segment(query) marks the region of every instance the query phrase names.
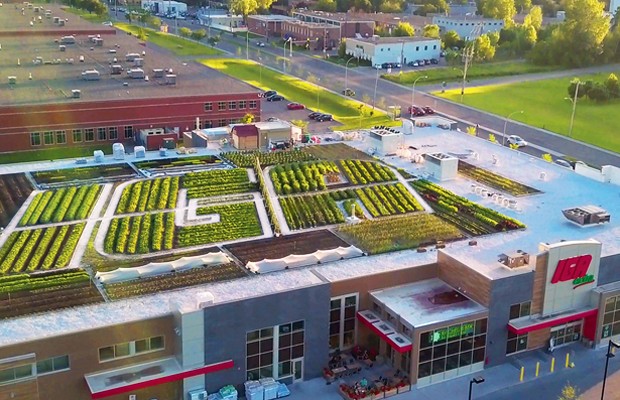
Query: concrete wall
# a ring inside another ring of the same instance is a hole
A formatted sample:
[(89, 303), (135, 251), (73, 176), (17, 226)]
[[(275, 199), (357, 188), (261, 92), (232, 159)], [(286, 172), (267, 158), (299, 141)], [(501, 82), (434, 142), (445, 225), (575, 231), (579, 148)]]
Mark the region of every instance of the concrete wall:
[(599, 286), (614, 282), (620, 281), (620, 254), (616, 254), (614, 255), (605, 257), (601, 257), (600, 262), (599, 268), (598, 281), (596, 285)]
[(321, 375), (322, 369), (326, 364), (328, 355), (328, 333), (330, 294), (330, 286), (326, 283), (293, 291), (286, 291), (231, 303), (219, 304), (205, 308), (205, 364), (217, 363), (230, 358), (234, 361), (234, 368), (206, 375), (206, 386), (210, 393), (228, 384), (234, 384), (240, 392), (246, 379), (246, 332), (300, 320), (305, 320), (304, 365), (304, 381)]
[(590, 178), (597, 181), (607, 183), (611, 183), (616, 185), (620, 185), (620, 168), (614, 166), (608, 165), (603, 166), (600, 170), (596, 168), (591, 167), (582, 163), (577, 163), (575, 166), (575, 171), (579, 174)]

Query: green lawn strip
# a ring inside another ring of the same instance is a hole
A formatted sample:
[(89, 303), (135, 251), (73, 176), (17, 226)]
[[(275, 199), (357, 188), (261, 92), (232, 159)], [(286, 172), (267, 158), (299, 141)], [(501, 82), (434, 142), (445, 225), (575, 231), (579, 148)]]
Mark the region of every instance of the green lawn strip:
[(106, 15), (100, 16), (93, 13), (88, 12), (88, 11), (71, 7), (64, 7), (63, 10), (69, 13), (77, 15), (88, 21), (95, 23), (99, 23), (102, 22), (107, 21), (111, 18)]
[[(467, 79), (477, 79), (525, 74), (545, 72), (561, 69), (561, 67), (545, 66), (538, 66), (523, 62), (506, 62), (483, 64), (473, 64), (468, 70)], [(398, 70), (392, 70), (392, 74), (388, 75), (382, 75), (382, 78), (404, 85), (412, 85), (416, 79), (422, 76), (428, 76), (428, 79), (421, 79), (417, 82), (420, 85), (432, 83), (461, 81), (463, 76), (462, 69), (450, 67), (442, 67), (408, 72), (403, 72), (401, 75)]]
[[(464, 104), (490, 112), (503, 117), (518, 110), (523, 110), (524, 114), (514, 113), (510, 118), (529, 125), (548, 130), (566, 136), (568, 133), (572, 109), (572, 103), (565, 99), (568, 95), (567, 88), (572, 78), (566, 77), (557, 79), (541, 80), (505, 85), (492, 85), (465, 89)], [(611, 101), (607, 103), (599, 104), (585, 98), (578, 100), (572, 133), (572, 137), (577, 140), (592, 144), (611, 151), (620, 152), (620, 136), (616, 135), (617, 127), (616, 119), (610, 116), (620, 115), (620, 100)], [(460, 102), (460, 89), (456, 89), (434, 94), (456, 102)], [(591, 80), (601, 83), (610, 73), (601, 73), (579, 77), (582, 81)], [(506, 134), (519, 134), (519, 127), (509, 123)]]
[(252, 61), (229, 59), (210, 59), (206, 60), (199, 60), (202, 64), (250, 84), (263, 90), (275, 90), (289, 100), (305, 104), (312, 109), (316, 109), (317, 101), (317, 90), (319, 92), (320, 111), (332, 114), (334, 119), (345, 125), (333, 128), (337, 130), (353, 129), (359, 128), (361, 123), (362, 127), (377, 125), (393, 125), (399, 123), (398, 121), (391, 121), (388, 115), (380, 111), (376, 111), (373, 117), (360, 117), (359, 107), (361, 103), (351, 99), (347, 99), (311, 83), (292, 76), (282, 74), (267, 68), (262, 68), (262, 81), (259, 80), (259, 65)]
[(147, 36), (147, 40), (152, 43), (168, 50), (179, 56), (208, 56), (222, 54), (219, 50), (210, 47), (203, 44), (166, 33), (156, 31), (152, 29), (126, 23), (115, 23), (115, 27), (123, 31), (136, 35), (141, 31), (142, 29)]
[(7, 153), (0, 153), (0, 164), (14, 163), (36, 161), (53, 160), (67, 158), (88, 157), (92, 157), (95, 150), (101, 150), (107, 154), (111, 154), (111, 145), (107, 144), (98, 144), (96, 145), (92, 145), (80, 147), (71, 147), (49, 148), (27, 151)]

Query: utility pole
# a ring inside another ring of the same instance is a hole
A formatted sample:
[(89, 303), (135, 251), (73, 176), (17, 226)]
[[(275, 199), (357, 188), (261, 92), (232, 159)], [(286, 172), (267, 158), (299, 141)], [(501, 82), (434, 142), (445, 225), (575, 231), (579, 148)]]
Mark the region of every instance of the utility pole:
[(463, 50), (463, 56), (462, 54), (464, 64), (463, 71), (463, 75), (461, 91), (461, 104), (463, 101), (465, 90), (465, 86), (468, 69), (473, 59), (475, 47), (475, 40), (481, 33), (483, 27), (482, 23), (477, 24), (471, 32), (469, 38), (470, 40)]

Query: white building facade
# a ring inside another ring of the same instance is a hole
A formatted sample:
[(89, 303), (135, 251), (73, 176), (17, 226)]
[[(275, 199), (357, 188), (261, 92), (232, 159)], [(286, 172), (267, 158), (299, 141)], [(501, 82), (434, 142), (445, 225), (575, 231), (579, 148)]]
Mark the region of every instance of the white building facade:
[(439, 26), (441, 34), (451, 30), (456, 31), (459, 36), (460, 37), (465, 40), (473, 40), (479, 35), (491, 32), (498, 32), (504, 28), (504, 21), (500, 19), (495, 19), (466, 16), (434, 16), (432, 22), (434, 24)]
[(409, 62), (421, 59), (439, 59), (441, 50), (441, 41), (437, 39), (419, 37), (376, 37), (366, 39), (350, 38), (346, 39), (346, 54), (365, 60), (370, 60), (373, 65), (380, 65), (384, 63), (397, 63), (406, 64)]
[(154, 13), (167, 14), (173, 14), (177, 16), (182, 13), (187, 13), (187, 5), (188, 4), (176, 1), (152, 0), (141, 0), (141, 7)]

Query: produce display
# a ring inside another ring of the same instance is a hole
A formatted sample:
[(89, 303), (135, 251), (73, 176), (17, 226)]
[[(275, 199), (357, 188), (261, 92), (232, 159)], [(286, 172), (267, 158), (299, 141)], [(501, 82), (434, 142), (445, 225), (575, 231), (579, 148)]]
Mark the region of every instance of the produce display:
[(264, 167), (272, 165), (314, 160), (317, 158), (304, 151), (293, 149), (294, 150), (277, 151), (273, 152), (251, 151), (240, 152), (240, 151), (221, 153), (219, 156), (238, 167), (249, 168), (253, 166), (256, 158), (258, 157), (260, 164)]
[(250, 183), (247, 170), (243, 168), (236, 168), (234, 169), (220, 169), (189, 173), (184, 176), (182, 184), (187, 190), (187, 198), (191, 199), (247, 192), (257, 190), (257, 183)]
[(339, 165), (351, 184), (356, 185), (364, 185), (369, 183), (393, 181), (397, 179), (395, 175), (391, 169), (376, 162), (353, 160), (339, 160)]
[(19, 227), (86, 219), (89, 215), (94, 205), (101, 188), (100, 185), (93, 184), (79, 187), (70, 187), (45, 191), (37, 194), (34, 198), (18, 223)]
[(287, 223), (290, 229), (299, 229), (341, 223), (345, 221), (344, 216), (334, 200), (330, 195), (324, 193), (319, 195), (307, 196), (297, 196), (285, 197), (280, 199), (280, 204)]
[(174, 220), (174, 213), (150, 213), (138, 216), (117, 218), (111, 220), (104, 242), (104, 251), (109, 254), (114, 253), (139, 254), (144, 254), (154, 251), (169, 250), (173, 248), (175, 231)]
[(0, 226), (4, 226), (8, 225), (13, 217), (33, 190), (32, 186), (23, 172), (18, 174), (12, 174), (0, 175)]
[(140, 181), (129, 185), (124, 188), (117, 206), (116, 214), (120, 214), (149, 211), (160, 210), (176, 207), (176, 202), (178, 194), (179, 181), (179, 177), (167, 177)]
[(376, 254), (413, 248), (442, 241), (454, 240), (463, 237), (462, 233), (455, 227), (432, 214), (416, 214), (412, 215), (377, 219), (363, 221), (357, 224), (343, 225), (338, 228), (338, 233), (346, 240), (370, 254)]
[(258, 236), (263, 234), (260, 221), (258, 217), (255, 205), (252, 201), (245, 203), (240, 203), (198, 208), (197, 215), (219, 214), (221, 222), (209, 224), (180, 227), (177, 237), (178, 247), (186, 247)]
[(0, 250), (0, 274), (54, 269), (67, 266), (71, 258), (85, 226), (85, 222), (80, 224), (57, 226), (41, 229), (28, 229), (12, 233)]
[(480, 183), (488, 186), (492, 188), (506, 192), (513, 196), (521, 196), (539, 193), (541, 192), (539, 190), (512, 180), (490, 171), (473, 165), (459, 159), (458, 172)]
[(310, 162), (293, 163), (275, 166), (269, 172), (275, 190), (277, 194), (305, 193), (306, 192), (326, 189), (326, 185), (325, 174), (339, 174), (339, 170), (337, 166), (334, 162), (324, 161), (312, 161)]
[(420, 179), (412, 182), (411, 184), (424, 198), (433, 208), (439, 216), (449, 221), (470, 235), (480, 235), (510, 230), (521, 229), (525, 228), (524, 224), (517, 220), (509, 217), (489, 208), (484, 207), (465, 198), (457, 195), (448, 190), (429, 181)]

